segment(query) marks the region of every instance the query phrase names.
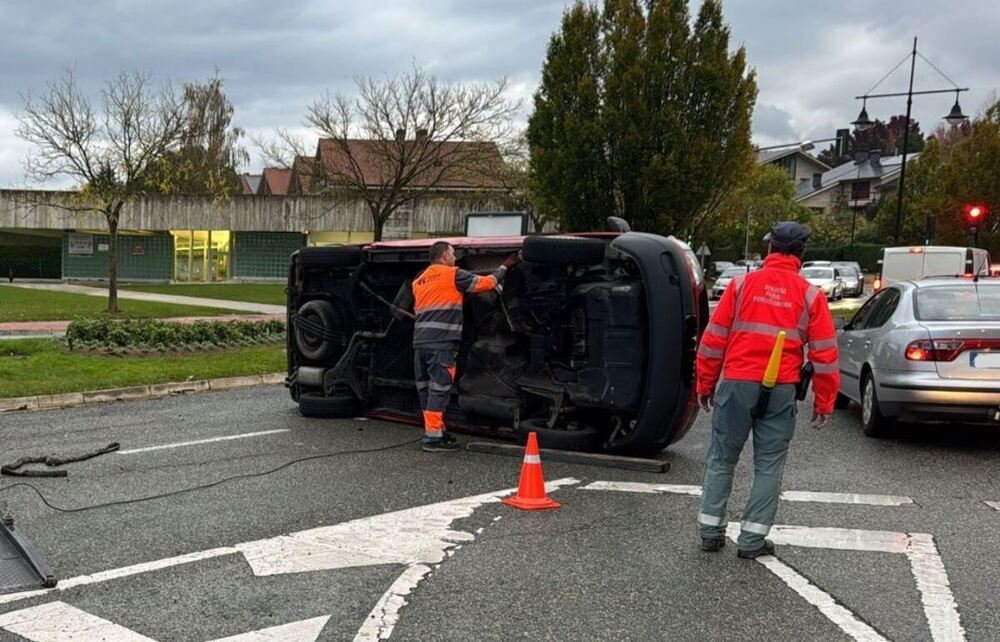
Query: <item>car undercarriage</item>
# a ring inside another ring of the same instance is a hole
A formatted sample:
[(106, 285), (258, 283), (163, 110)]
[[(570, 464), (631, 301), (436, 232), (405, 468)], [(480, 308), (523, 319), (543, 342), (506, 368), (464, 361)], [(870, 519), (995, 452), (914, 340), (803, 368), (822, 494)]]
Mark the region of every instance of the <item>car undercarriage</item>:
[[(469, 239), (452, 239), (459, 267), (480, 274), (491, 272), (511, 253), (521, 251), (524, 260), (511, 269), (499, 291), (465, 296), (463, 335), (458, 349), (456, 381), (444, 418), (449, 429), (519, 438), (534, 430), (543, 447), (639, 454), (654, 453), (682, 436), (693, 419), (694, 350), (707, 316), (707, 298), (681, 243), (662, 237), (632, 232), (604, 237), (542, 236), (463, 244)], [(302, 249), (293, 256), (288, 285), (288, 384), (304, 415), (324, 417), (370, 416), (419, 423), (421, 415), (414, 380), (412, 340), (412, 281), (427, 265), (429, 241)]]

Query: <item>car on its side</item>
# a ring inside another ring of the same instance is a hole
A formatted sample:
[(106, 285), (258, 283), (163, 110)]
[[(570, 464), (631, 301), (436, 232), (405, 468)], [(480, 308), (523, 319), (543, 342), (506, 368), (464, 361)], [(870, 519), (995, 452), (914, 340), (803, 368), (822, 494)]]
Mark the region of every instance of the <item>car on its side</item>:
[[(673, 238), (631, 231), (582, 235), (450, 238), (460, 267), (481, 275), (494, 271), (509, 254), (520, 251), (523, 261), (509, 270), (501, 290), (464, 298), (463, 336), (458, 350), (456, 382), (444, 416), (449, 429), (520, 439), (535, 431), (542, 447), (652, 455), (683, 436), (695, 419), (695, 358), (699, 337), (708, 319), (707, 291), (696, 257), (686, 245)], [(415, 383), (413, 357), (412, 280), (428, 266), (428, 250), (435, 239), (375, 242), (364, 246), (304, 247), (292, 255), (287, 288), (288, 327), (286, 384), (302, 415), (312, 417), (371, 417), (419, 425), (422, 417)]]
[(753, 269), (748, 266), (734, 266), (727, 269), (717, 278), (712, 287), (711, 297), (713, 300), (721, 298), (722, 295), (732, 279), (738, 275), (745, 274)]
[(805, 267), (800, 270), (800, 275), (804, 278), (811, 284), (819, 288), (826, 296), (830, 300), (840, 300), (844, 295), (844, 283), (839, 276), (839, 272), (836, 268), (824, 266), (814, 266), (810, 267)]
[(870, 436), (890, 435), (897, 419), (925, 422), (1000, 424), (1000, 281), (989, 278), (955, 277), (896, 282), (876, 292), (838, 333), (841, 381), (836, 406), (844, 409), (852, 400), (861, 404), (864, 432)]
[(862, 274), (852, 266), (848, 264), (835, 266), (835, 269), (839, 275), (844, 285), (843, 294), (845, 296), (858, 297), (862, 295), (864, 290), (864, 279)]

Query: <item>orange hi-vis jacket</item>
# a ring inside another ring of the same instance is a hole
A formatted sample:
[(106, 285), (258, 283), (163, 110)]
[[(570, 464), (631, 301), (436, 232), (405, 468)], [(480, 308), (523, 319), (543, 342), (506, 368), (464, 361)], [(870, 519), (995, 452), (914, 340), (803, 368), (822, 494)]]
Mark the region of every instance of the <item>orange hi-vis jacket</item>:
[(800, 262), (795, 256), (773, 253), (766, 257), (761, 269), (734, 278), (727, 287), (702, 337), (697, 356), (697, 394), (707, 395), (713, 392), (721, 371), (727, 380), (760, 382), (762, 378), (778, 333), (784, 329), (786, 337), (777, 380), (778, 385), (799, 383), (804, 351), (808, 343), (808, 357), (814, 367), (815, 412), (827, 414), (832, 412), (839, 385), (838, 349), (835, 329), (825, 296), (798, 274)]
[(413, 345), (451, 343), (460, 342), (462, 337), (463, 317), (462, 310), (464, 293), (476, 294), (495, 289), (507, 270), (501, 268), (491, 275), (480, 276), (456, 267), (451, 267), (441, 264), (432, 264), (413, 281), (414, 306), (415, 320), (413, 339)]

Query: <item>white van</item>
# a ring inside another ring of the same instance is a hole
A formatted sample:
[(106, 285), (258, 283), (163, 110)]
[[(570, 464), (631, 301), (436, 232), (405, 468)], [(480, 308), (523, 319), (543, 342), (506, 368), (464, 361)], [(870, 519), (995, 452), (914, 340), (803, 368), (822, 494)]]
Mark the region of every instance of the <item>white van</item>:
[(980, 248), (949, 246), (914, 246), (883, 248), (881, 257), (878, 261), (878, 272), (873, 289), (878, 290), (894, 282), (936, 276), (981, 275), (990, 276), (990, 257), (988, 251)]

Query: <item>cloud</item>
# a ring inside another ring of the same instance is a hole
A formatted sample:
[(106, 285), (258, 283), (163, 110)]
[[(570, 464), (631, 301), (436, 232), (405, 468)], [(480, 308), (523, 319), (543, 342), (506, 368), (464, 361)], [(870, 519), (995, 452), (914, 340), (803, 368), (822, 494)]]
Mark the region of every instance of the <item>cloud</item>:
[[(74, 66), (81, 86), (93, 92), (122, 70), (147, 71), (157, 82), (202, 80), (219, 68), (240, 125), (256, 133), (300, 126), (307, 106), (326, 90), (352, 91), (354, 77), (402, 72), (417, 63), (444, 79), (463, 82), (510, 78), (511, 96), (524, 100), (526, 120), (549, 39), (570, 0), (379, 0), (287, 0), (283, 2), (178, 0), (3, 0), (4, 37), (0, 41), (0, 186), (21, 181), (25, 146), (14, 137), (11, 113), (20, 107), (22, 93), (41, 90), (68, 66)], [(1000, 85), (1000, 41), (991, 33), (1000, 22), (1000, 1), (966, 0), (953, 7), (937, 0), (909, 0), (901, 5), (857, 0), (806, 3), (799, 0), (727, 0), (723, 6), (734, 46), (745, 45), (750, 63), (757, 70), (760, 92), (754, 117), (755, 139), (763, 144), (828, 137), (855, 118), (861, 104), (853, 98), (870, 88), (910, 50), (914, 33), (920, 35), (920, 50), (958, 83), (973, 89), (961, 99), (966, 111), (975, 112)], [(921, 96), (914, 100), (914, 116), (931, 132), (950, 107), (954, 96)], [(904, 98), (871, 102), (870, 115), (885, 119), (906, 110)], [(916, 87), (948, 86), (948, 82), (919, 60)], [(906, 70), (902, 68), (883, 85), (889, 92), (905, 88)]]

